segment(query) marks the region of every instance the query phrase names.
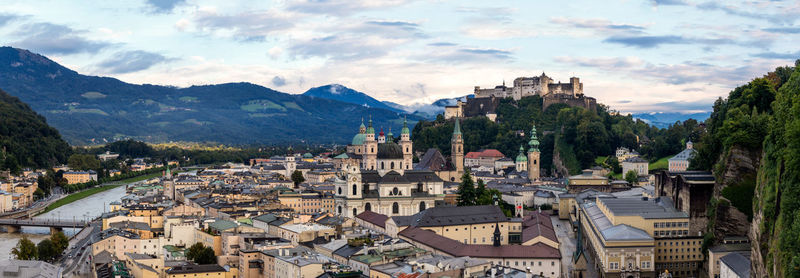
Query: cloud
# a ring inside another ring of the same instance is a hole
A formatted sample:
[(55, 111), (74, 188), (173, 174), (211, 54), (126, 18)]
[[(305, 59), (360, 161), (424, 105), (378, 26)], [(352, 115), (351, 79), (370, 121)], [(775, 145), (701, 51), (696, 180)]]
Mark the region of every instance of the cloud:
[(186, 0), (147, 0), (146, 3), (155, 13), (171, 13), (174, 8), (178, 6), (186, 3)]
[(288, 15), (273, 10), (261, 11), (252, 11), (229, 15), (223, 14), (219, 14), (214, 11), (204, 10), (206, 11), (200, 11), (194, 19), (195, 24), (199, 30), (211, 33), (218, 32), (222, 34), (231, 34), (233, 37), (243, 41), (262, 41), (268, 36), (277, 31), (286, 30), (294, 26), (292, 22), (297, 19), (293, 19)]
[(350, 61), (381, 57), (386, 55), (393, 49), (417, 40), (427, 38), (427, 35), (422, 32), (417, 23), (402, 21), (369, 20), (364, 22), (333, 24), (337, 27), (329, 29), (325, 28), (321, 30), (328, 35), (309, 38), (304, 40), (299, 39), (291, 41), (287, 51), (292, 56), (296, 58), (306, 58), (319, 57), (342, 61)]
[[(714, 84), (729, 87), (734, 87), (773, 69), (773, 63), (763, 60), (743, 60), (738, 67), (716, 65), (690, 61), (673, 64), (656, 64), (647, 62), (634, 57), (606, 58), (564, 57), (559, 57), (554, 61), (581, 67), (596, 68), (603, 72), (617, 72), (638, 79), (648, 79), (672, 85), (697, 84)], [(694, 91), (694, 88), (688, 88), (687, 92)]]
[(681, 36), (667, 35), (669, 36), (613, 36), (603, 40), (603, 42), (621, 44), (627, 46), (639, 48), (654, 48), (663, 45), (696, 44), (711, 45), (734, 44), (738, 43), (732, 39), (726, 38), (693, 38)]
[(553, 23), (571, 28), (585, 29), (592, 30), (600, 34), (606, 35), (613, 34), (640, 34), (646, 29), (644, 26), (629, 24), (615, 23), (605, 19), (585, 19), (573, 18), (557, 17), (549, 20)]
[(652, 4), (655, 6), (670, 6), (668, 5), (677, 6), (684, 6), (689, 4), (686, 1), (682, 0), (651, 0)]
[(624, 68), (630, 68), (644, 65), (644, 61), (637, 57), (601, 57), (597, 58), (575, 57), (556, 57), (554, 60), (559, 63), (566, 63), (584, 67), (602, 68), (608, 70)]
[(769, 59), (800, 59), (800, 51), (797, 51), (792, 53), (790, 52), (783, 53), (771, 52), (764, 52), (755, 54), (751, 54), (750, 56)]
[[(721, 11), (727, 14), (731, 15), (760, 20), (765, 20), (771, 22), (793, 24), (800, 15), (800, 9), (796, 6), (786, 6), (779, 1), (757, 2), (759, 1), (747, 2), (742, 2), (748, 6), (741, 7), (731, 4), (726, 4), (715, 1), (709, 1), (695, 5), (699, 9), (707, 11)], [(789, 5), (796, 5), (791, 3), (785, 3)]]
[(366, 38), (345, 34), (341, 34), (314, 38), (302, 41), (294, 41), (288, 49), (292, 56), (299, 58), (312, 58), (314, 57), (327, 58), (334, 60), (347, 61), (359, 60), (384, 56), (388, 53), (389, 49), (395, 46), (390, 40), (384, 40), (377, 38)]
[(452, 46), (448, 47), (442, 46), (437, 46), (435, 51), (431, 51), (423, 56), (421, 55), (415, 58), (425, 61), (438, 61), (450, 63), (465, 63), (469, 62), (480, 63), (485, 63), (506, 62), (514, 60), (513, 52), (509, 50), (490, 48), (475, 48), (459, 46)]
[(286, 3), (286, 9), (290, 11), (312, 14), (324, 14), (336, 16), (344, 16), (367, 10), (372, 10), (385, 8), (403, 5), (410, 2), (409, 0), (393, 0), (381, 1), (359, 0), (291, 0)]
[(273, 86), (280, 87), (286, 85), (287, 83), (286, 79), (280, 76), (274, 76), (270, 82)]
[(145, 70), (155, 65), (169, 61), (170, 59), (160, 54), (139, 50), (131, 51), (118, 52), (113, 56), (97, 64), (97, 67), (108, 73), (115, 74), (121, 74), (135, 72)]
[(775, 27), (771, 28), (767, 28), (761, 29), (764, 31), (773, 33), (792, 34), (800, 34), (800, 27)]
[(4, 13), (0, 13), (0, 27), (1, 27), (12, 21), (13, 21), (23, 17), (21, 16), (12, 14)]
[(14, 33), (16, 35), (26, 37), (13, 45), (47, 54), (62, 54), (67, 55), (81, 53), (96, 53), (100, 50), (113, 45), (107, 42), (89, 40), (81, 35), (87, 32), (79, 30), (75, 30), (67, 26), (48, 23), (34, 23), (24, 25)]

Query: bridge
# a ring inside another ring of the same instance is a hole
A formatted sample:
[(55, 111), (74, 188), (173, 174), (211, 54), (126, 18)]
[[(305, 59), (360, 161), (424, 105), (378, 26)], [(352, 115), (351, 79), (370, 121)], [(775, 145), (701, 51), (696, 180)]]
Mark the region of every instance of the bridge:
[(21, 227), (49, 227), (52, 234), (65, 228), (82, 228), (90, 224), (88, 221), (80, 220), (49, 219), (0, 219), (0, 226), (5, 227), (8, 233), (15, 233), (20, 231)]

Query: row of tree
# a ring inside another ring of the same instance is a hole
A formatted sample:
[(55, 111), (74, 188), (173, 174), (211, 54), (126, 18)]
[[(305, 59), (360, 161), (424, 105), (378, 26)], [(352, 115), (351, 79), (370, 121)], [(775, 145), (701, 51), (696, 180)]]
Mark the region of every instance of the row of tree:
[(501, 199), (502, 194), (496, 189), (487, 188), (486, 185), (482, 179), (478, 179), (477, 186), (476, 185), (469, 170), (465, 168), (465, 172), (462, 176), (462, 180), (458, 188), (458, 195), (457, 206), (491, 205), (497, 203), (507, 217), (513, 217), (514, 206)]
[(68, 248), (69, 240), (62, 231), (52, 234), (50, 238), (42, 240), (37, 244), (35, 244), (25, 236), (18, 241), (17, 245), (13, 248), (11, 252), (14, 257), (19, 260), (38, 260), (50, 262), (57, 258)]

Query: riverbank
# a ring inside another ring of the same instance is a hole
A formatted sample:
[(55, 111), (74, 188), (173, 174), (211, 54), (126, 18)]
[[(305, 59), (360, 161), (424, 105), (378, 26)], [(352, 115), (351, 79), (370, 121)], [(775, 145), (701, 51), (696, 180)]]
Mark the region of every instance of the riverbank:
[(163, 174), (159, 172), (133, 177), (126, 179), (121, 180), (91, 188), (70, 194), (69, 195), (54, 202), (46, 207), (40, 214), (44, 214), (57, 208), (71, 203), (90, 196), (95, 194), (116, 188), (127, 184), (149, 179), (157, 177)]

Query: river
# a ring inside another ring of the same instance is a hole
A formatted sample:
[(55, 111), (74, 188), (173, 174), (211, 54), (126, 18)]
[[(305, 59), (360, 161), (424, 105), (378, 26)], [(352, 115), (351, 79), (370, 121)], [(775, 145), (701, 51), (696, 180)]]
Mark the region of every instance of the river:
[[(92, 219), (98, 217), (105, 211), (109, 211), (109, 203), (119, 200), (126, 195), (125, 186), (120, 186), (116, 188), (98, 193), (85, 198), (60, 207), (44, 214), (34, 217), (38, 219), (55, 218), (74, 220)], [(7, 253), (10, 258), (10, 251), (24, 235), (36, 243), (49, 237), (49, 228), (43, 227), (22, 227), (22, 233), (11, 234), (5, 233), (0, 233), (0, 257)], [(78, 229), (73, 229), (64, 229), (64, 233), (68, 236), (72, 236), (80, 230)]]

